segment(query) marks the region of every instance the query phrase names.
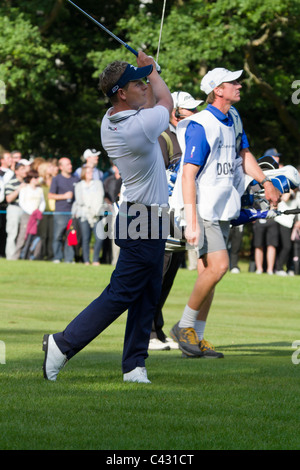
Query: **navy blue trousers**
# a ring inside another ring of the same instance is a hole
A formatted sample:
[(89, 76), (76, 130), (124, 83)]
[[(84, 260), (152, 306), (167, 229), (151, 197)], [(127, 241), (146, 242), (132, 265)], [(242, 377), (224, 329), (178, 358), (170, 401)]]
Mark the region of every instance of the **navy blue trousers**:
[[(117, 229), (115, 242), (120, 248), (119, 258), (109, 284), (100, 295), (77, 316), (66, 328), (63, 332), (54, 334), (54, 338), (59, 348), (69, 359), (81, 350), (104, 330), (123, 313), (128, 310), (122, 361), (122, 370), (124, 374), (138, 367), (145, 367), (145, 360), (148, 356), (148, 346), (152, 323), (159, 299), (161, 290), (165, 240), (161, 237), (157, 239), (135, 239), (119, 237)], [(116, 222), (118, 227), (119, 215)], [(128, 223), (133, 219), (128, 218)]]

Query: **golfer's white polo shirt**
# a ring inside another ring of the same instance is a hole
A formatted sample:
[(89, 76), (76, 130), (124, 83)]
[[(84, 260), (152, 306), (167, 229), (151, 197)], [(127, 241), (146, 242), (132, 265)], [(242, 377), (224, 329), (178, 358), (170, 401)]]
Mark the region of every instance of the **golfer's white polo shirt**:
[(102, 144), (109, 156), (114, 162), (118, 168), (125, 188), (123, 195), (124, 201), (141, 203), (146, 205), (157, 204), (161, 205), (168, 204), (168, 188), (165, 168), (162, 154), (158, 140), (159, 135), (168, 127), (169, 121), (169, 112), (164, 106), (155, 106), (154, 108), (148, 109), (143, 109), (138, 111), (132, 110), (124, 111), (110, 116), (111, 109), (109, 109), (103, 119), (101, 127), (101, 136)]

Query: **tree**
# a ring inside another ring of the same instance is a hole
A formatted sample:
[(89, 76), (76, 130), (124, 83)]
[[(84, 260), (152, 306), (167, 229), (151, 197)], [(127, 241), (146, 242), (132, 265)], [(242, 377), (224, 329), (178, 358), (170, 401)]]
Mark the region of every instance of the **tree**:
[[(63, 0), (4, 1), (0, 8), (1, 33), (0, 42), (0, 78), (7, 86), (7, 104), (0, 108), (0, 143), (6, 147), (20, 147), (28, 153), (59, 156), (63, 154), (77, 160), (86, 147), (99, 148), (99, 124), (109, 102), (98, 90), (98, 75), (107, 64), (117, 58), (135, 63), (135, 56)], [(238, 106), (254, 153), (259, 156), (269, 147), (277, 147), (284, 156), (284, 163), (299, 164), (300, 141), (298, 126), (300, 113), (295, 96), (300, 78), (297, 58), (300, 30), (300, 2), (296, 0), (215, 0), (167, 0), (159, 58), (162, 69), (162, 76), (172, 91), (183, 89), (198, 98), (204, 98), (199, 88), (201, 79), (208, 69), (221, 66), (234, 70), (244, 68), (242, 98)], [(96, 0), (74, 1), (135, 49), (142, 49), (156, 58), (163, 3), (149, 0), (112, 0), (104, 3)]]
[[(93, 65), (86, 55), (93, 47), (102, 49), (107, 43), (96, 27), (61, 0), (52, 1), (44, 0), (28, 2), (21, 0), (17, 2), (7, 1), (0, 9), (1, 32), (0, 43), (0, 78), (6, 85), (7, 104), (0, 109), (0, 144), (6, 148), (20, 148), (25, 155), (68, 156), (76, 163), (80, 163), (80, 156), (86, 148), (101, 148), (99, 132), (101, 104), (96, 79), (92, 77), (94, 70)], [(112, 11), (112, 1), (106, 9), (98, 2), (96, 13)], [(84, 6), (93, 9), (95, 2), (87, 1)], [(121, 1), (114, 1), (115, 5), (119, 5)]]
[[(300, 32), (300, 3), (296, 0), (265, 0), (261, 2), (257, 0), (193, 0), (184, 2), (171, 2), (165, 19), (160, 50), (159, 62), (162, 68), (162, 75), (171, 90), (183, 89), (192, 93), (195, 97), (204, 98), (199, 89), (201, 79), (208, 69), (220, 66), (235, 70), (244, 68), (242, 99), (239, 107), (254, 152), (259, 156), (269, 147), (278, 147), (284, 156), (284, 163), (299, 164), (300, 135), (298, 128), (300, 114), (299, 107), (292, 102), (292, 85), (300, 76), (299, 66), (296, 60)], [(136, 16), (124, 17), (117, 23), (118, 32), (128, 31), (127, 40), (132, 47), (144, 49), (155, 57), (159, 30), (161, 12), (157, 10), (157, 1), (146, 5)], [(119, 48), (112, 53), (111, 49), (101, 52), (92, 52), (89, 56), (93, 61), (97, 74), (110, 60), (124, 58), (132, 60), (131, 56)]]

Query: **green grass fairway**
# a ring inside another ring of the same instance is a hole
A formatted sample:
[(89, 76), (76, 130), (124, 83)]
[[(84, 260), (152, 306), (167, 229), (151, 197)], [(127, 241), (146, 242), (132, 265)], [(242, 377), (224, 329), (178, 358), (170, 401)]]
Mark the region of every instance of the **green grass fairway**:
[[(71, 319), (99, 294), (107, 284), (113, 268), (109, 266), (55, 265), (49, 262), (8, 261), (1, 259), (0, 264), (1, 275), (0, 288), (1, 296), (0, 339), (6, 346), (6, 364), (0, 364), (0, 449), (5, 450), (249, 450), (300, 449), (299, 431), (300, 407), (299, 403), (300, 365), (292, 363), (292, 354), (300, 358), (291, 343), (300, 339), (299, 325), (300, 305), (300, 276), (286, 278), (248, 273), (246, 264), (239, 275), (228, 273), (218, 286), (207, 326), (205, 338), (214, 344), (226, 357), (220, 360), (184, 359), (179, 351), (150, 352), (147, 362), (148, 375), (153, 384), (128, 384), (122, 382), (121, 359), (126, 313), (66, 365), (54, 383), (45, 381), (42, 374), (42, 340), (44, 333), (60, 332)], [(166, 332), (179, 320), (196, 276), (196, 272), (180, 269), (164, 310)]]

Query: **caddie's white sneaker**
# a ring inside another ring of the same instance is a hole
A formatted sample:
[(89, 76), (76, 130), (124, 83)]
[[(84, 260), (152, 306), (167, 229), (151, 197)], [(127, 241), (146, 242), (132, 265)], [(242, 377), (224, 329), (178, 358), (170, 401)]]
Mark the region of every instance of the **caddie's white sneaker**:
[(56, 381), (57, 376), (60, 370), (63, 368), (67, 361), (66, 355), (62, 353), (56, 344), (53, 335), (45, 334), (43, 340), (43, 344), (42, 348), (45, 353), (45, 357), (43, 367), (44, 378), (52, 381)]
[(123, 381), (126, 382), (149, 383), (151, 383), (151, 382), (147, 377), (147, 372), (145, 367), (136, 367), (136, 368), (129, 372), (123, 374)]

